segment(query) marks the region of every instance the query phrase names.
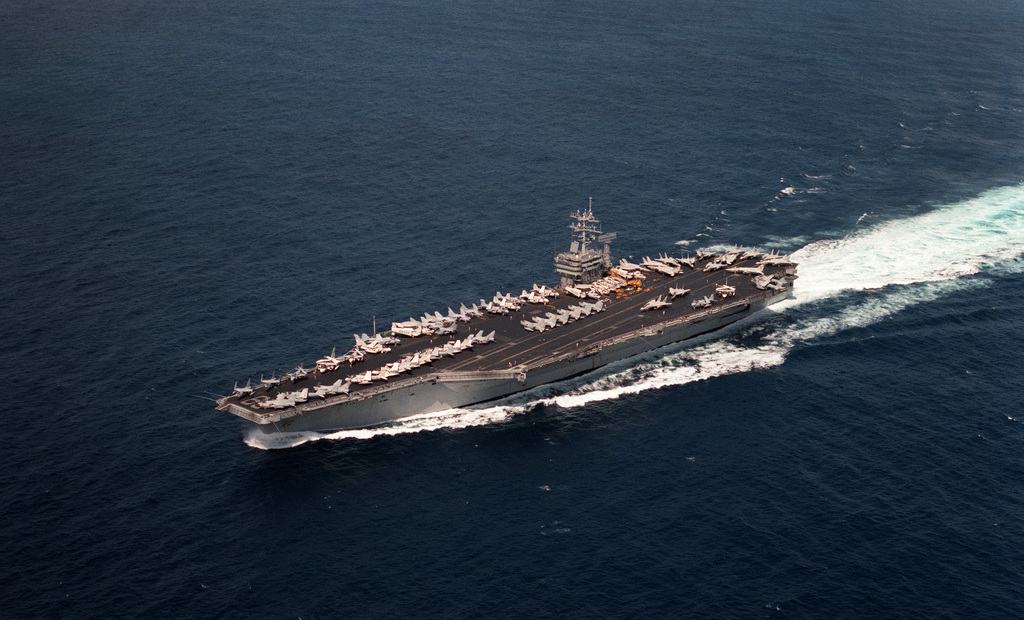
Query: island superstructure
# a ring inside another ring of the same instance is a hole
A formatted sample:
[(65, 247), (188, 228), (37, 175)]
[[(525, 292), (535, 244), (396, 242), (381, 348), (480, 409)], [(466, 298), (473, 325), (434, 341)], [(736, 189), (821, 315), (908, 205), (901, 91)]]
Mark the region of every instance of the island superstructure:
[(325, 431), (374, 427), (413, 416), (484, 402), (591, 371), (610, 363), (720, 329), (790, 296), (797, 267), (787, 256), (737, 248), (719, 253), (703, 250), (690, 257), (659, 256), (632, 263), (624, 259), (614, 265), (609, 251), (616, 234), (603, 232), (591, 206), (572, 214), (570, 250), (555, 256), (555, 268), (562, 281), (556, 288), (536, 284), (517, 295), (499, 292), (491, 299), (394, 323), (387, 332), (356, 335), (353, 348), (339, 356), (334, 349), (308, 369), (300, 366), (288, 374), (238, 386), (216, 406), (249, 421), (261, 432), (271, 434), (305, 431)]

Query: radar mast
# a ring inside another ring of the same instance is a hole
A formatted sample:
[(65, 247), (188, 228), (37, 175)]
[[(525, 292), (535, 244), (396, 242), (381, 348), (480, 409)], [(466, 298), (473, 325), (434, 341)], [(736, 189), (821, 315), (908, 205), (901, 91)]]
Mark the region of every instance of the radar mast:
[[(593, 215), (591, 197), (586, 210), (579, 210), (569, 216), (574, 220), (569, 226), (572, 231), (572, 240), (569, 251), (558, 254), (555, 258), (555, 269), (562, 277), (561, 283), (562, 287), (589, 283), (602, 277), (605, 270), (611, 267), (609, 243), (617, 237), (616, 233), (602, 234), (599, 220)], [(595, 240), (604, 243), (603, 251), (587, 247)]]

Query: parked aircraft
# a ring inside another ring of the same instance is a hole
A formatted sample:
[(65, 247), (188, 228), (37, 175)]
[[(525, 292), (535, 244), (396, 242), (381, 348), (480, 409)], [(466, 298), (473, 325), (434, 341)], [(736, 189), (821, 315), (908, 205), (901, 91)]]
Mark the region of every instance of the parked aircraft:
[(285, 378), (289, 379), (293, 383), (294, 383), (307, 378), (311, 370), (306, 369), (300, 364), (296, 369), (286, 375)]
[(358, 374), (348, 378), (348, 380), (354, 383), (363, 384), (368, 384), (372, 382), (372, 371), (367, 371), (367, 372)]
[(695, 300), (691, 302), (691, 306), (695, 309), (700, 308), (706, 308), (711, 306), (714, 302), (714, 298), (711, 294), (700, 299)]
[(764, 264), (762, 263), (755, 267), (731, 267), (726, 270), (728, 271), (743, 275), (756, 276), (763, 275)]
[(660, 296), (656, 298), (649, 301), (641, 307), (641, 311), (648, 311), (660, 309), (667, 307), (671, 305), (670, 301), (666, 300), (664, 296)]
[(384, 338), (379, 335), (370, 338), (366, 333), (361, 335), (354, 335), (356, 350), (360, 350), (366, 353), (377, 354), (389, 352), (391, 349), (384, 344)]
[(233, 392), (233, 396), (240, 399), (253, 393), (254, 388), (251, 384), (251, 381), (247, 381), (245, 386), (240, 387), (235, 383)]
[(774, 275), (769, 275), (764, 275), (758, 276), (753, 279), (755, 287), (761, 290), (765, 290), (770, 287), (775, 277)]
[(660, 261), (653, 260), (648, 257), (645, 257), (642, 263), (642, 267), (657, 271), (669, 277), (674, 277), (679, 273), (680, 269), (679, 267), (669, 265)]
[(316, 361), (316, 366), (318, 371), (323, 372), (333, 371), (337, 369), (343, 360), (334, 356), (336, 349), (332, 348), (331, 354)]
[(350, 390), (350, 383), (342, 379), (339, 379), (332, 384), (319, 387), (325, 388), (327, 395), (348, 393)]
[(483, 343), (487, 343), (494, 342), (496, 337), (496, 331), (492, 330), (489, 334), (484, 334), (483, 330), (480, 330), (474, 337), (474, 342)]
[(737, 289), (733, 286), (727, 285), (720, 285), (716, 287), (716, 293), (722, 297), (722, 298), (726, 298), (735, 295)]
[[(405, 322), (393, 322), (391, 326), (391, 332), (397, 334), (409, 337), (417, 337), (423, 334), (421, 323), (420, 322), (410, 318), (410, 320)], [(358, 338), (357, 340), (357, 347), (358, 345)]]
[(291, 392), (284, 393), (278, 394), (276, 398), (261, 401), (257, 403), (258, 407), (264, 408), (281, 409), (293, 406), (297, 403), (295, 393)]

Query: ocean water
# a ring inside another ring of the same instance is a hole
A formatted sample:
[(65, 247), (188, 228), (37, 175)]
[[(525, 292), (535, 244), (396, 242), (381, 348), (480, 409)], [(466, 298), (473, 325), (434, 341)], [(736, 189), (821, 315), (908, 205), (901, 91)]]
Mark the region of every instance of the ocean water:
[[(6, 445), (0, 475), (0, 617), (289, 617), (1016, 618), (1024, 616), (1024, 101), (1024, 4), (1008, 1), (721, 1), (322, 2), (8, 0), (0, 8), (0, 359), (9, 386), (0, 402)], [(713, 340), (661, 351), (513, 398), (369, 431), (296, 435), (266, 446), (207, 399), (240, 383), (312, 360), (379, 324), (537, 283), (554, 283), (551, 258), (568, 244), (567, 215), (591, 199), (619, 257), (738, 244), (790, 252), (801, 262), (795, 298)]]

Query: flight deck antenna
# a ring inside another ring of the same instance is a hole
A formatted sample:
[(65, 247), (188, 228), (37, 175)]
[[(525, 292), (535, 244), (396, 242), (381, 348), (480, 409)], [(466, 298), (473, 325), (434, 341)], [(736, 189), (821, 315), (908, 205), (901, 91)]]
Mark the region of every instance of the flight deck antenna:
[[(562, 276), (561, 283), (562, 287), (589, 283), (601, 278), (606, 270), (612, 266), (609, 243), (616, 238), (616, 233), (608, 233), (602, 234), (599, 220), (593, 215), (591, 197), (586, 211), (577, 211), (570, 216), (574, 221), (569, 225), (572, 232), (572, 240), (569, 251), (558, 254), (555, 258), (555, 270)], [(604, 243), (603, 251), (588, 247), (595, 239)]]

